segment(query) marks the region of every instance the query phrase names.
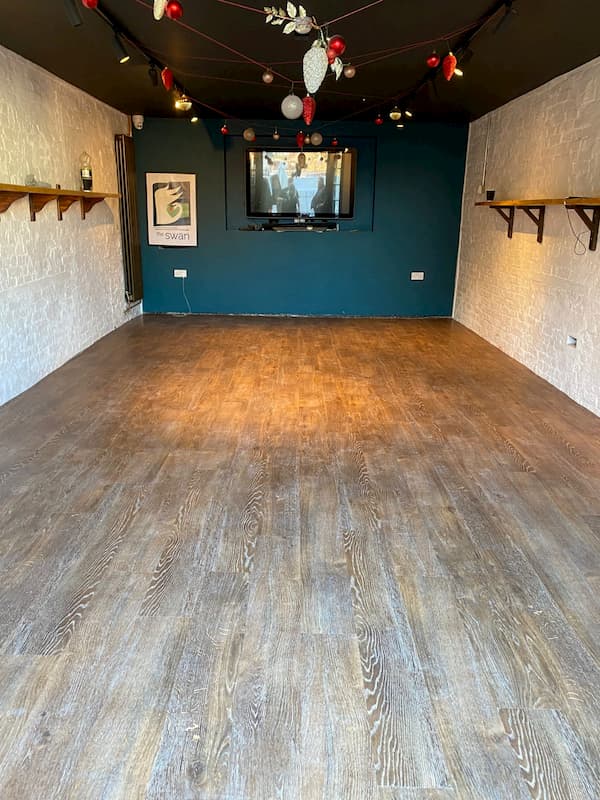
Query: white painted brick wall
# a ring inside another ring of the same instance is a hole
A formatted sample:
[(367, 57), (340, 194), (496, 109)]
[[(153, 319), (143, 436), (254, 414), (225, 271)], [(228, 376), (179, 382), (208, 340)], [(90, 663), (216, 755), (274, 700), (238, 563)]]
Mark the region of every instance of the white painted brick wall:
[[(495, 211), (475, 207), (482, 178), (486, 137), (489, 125), (487, 188), (496, 189), (496, 199), (567, 197), (571, 195), (600, 196), (600, 59), (597, 59), (510, 103), (471, 125), (467, 160), (455, 311), (455, 318), (553, 384), (581, 404), (600, 416), (600, 248), (594, 253), (574, 254), (575, 241), (563, 206), (547, 207), (543, 244), (537, 244), (535, 227), (522, 211), (517, 211), (513, 240), (507, 238), (507, 226)], [(585, 232), (581, 240), (588, 246), (589, 238), (586, 227), (574, 212), (569, 212), (576, 233)], [(577, 350), (566, 346), (567, 335), (578, 337)]]
[[(57, 221), (56, 204), (52, 201), (38, 214), (36, 223), (29, 222), (28, 200), (24, 198), (15, 202), (0, 218), (0, 405), (20, 393), (88, 346), (138, 313), (138, 309), (125, 313), (125, 309), (118, 201), (113, 199), (95, 206), (83, 222), (76, 203), (65, 213), (62, 223)], [(85, 149), (92, 157), (94, 191), (117, 192), (117, 183), (114, 150), (114, 134), (128, 132), (127, 117), (0, 46), (0, 183), (23, 184), (28, 173), (54, 186), (79, 189), (79, 156)]]

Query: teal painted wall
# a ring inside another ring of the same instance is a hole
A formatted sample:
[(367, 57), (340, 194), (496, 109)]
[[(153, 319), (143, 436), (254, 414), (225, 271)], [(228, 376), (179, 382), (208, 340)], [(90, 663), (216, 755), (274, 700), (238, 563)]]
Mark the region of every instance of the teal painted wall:
[[(257, 221), (245, 218), (244, 143), (242, 136), (221, 137), (219, 120), (192, 125), (186, 120), (147, 119), (143, 130), (135, 133), (144, 283), (144, 311), (149, 312), (186, 312), (181, 280), (173, 278), (173, 268), (187, 268), (186, 291), (193, 313), (389, 316), (451, 316), (468, 127), (459, 125), (411, 124), (399, 132), (390, 124), (379, 129), (371, 123), (347, 123), (334, 130), (342, 145), (358, 149), (358, 170), (354, 220), (344, 222), (338, 234), (243, 232), (238, 228)], [(184, 172), (197, 174), (198, 212), (198, 246), (194, 248), (162, 248), (147, 245), (145, 172)], [(273, 144), (264, 123), (257, 123), (258, 138), (255, 147)], [(425, 271), (425, 282), (410, 282), (411, 270)], [(292, 148), (293, 139), (282, 138), (278, 145)]]

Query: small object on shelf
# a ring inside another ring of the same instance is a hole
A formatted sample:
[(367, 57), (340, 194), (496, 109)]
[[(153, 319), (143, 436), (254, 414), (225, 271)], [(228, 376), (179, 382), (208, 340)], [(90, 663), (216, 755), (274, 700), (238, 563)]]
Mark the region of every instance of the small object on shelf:
[(93, 181), (92, 176), (91, 157), (85, 150), (80, 157), (80, 167), (81, 185), (82, 191), (92, 191)]
[(486, 197), (487, 201), (493, 201), (495, 198), (495, 190), (486, 190)]

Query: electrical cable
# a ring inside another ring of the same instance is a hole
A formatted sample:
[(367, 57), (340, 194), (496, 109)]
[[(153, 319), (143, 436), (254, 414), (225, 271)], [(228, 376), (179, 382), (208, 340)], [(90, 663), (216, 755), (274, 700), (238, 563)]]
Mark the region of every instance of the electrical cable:
[(583, 239), (588, 233), (587, 229), (578, 234), (573, 226), (570, 214), (570, 210), (565, 202), (564, 206), (567, 216), (568, 223), (575, 240), (575, 244), (573, 250), (574, 254), (579, 256), (584, 255), (588, 252), (588, 248), (584, 242)]
[(185, 288), (185, 284), (186, 278), (182, 278), (181, 280), (182, 286), (182, 292), (188, 309), (188, 313), (192, 313), (191, 305), (190, 304)]

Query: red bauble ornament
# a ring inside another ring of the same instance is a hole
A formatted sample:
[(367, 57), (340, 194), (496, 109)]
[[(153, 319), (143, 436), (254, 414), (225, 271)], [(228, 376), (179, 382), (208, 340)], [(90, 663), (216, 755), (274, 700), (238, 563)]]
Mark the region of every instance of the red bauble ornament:
[(337, 147), (339, 144), (339, 142), (337, 138), (335, 136), (332, 140), (331, 144), (333, 147)]
[(221, 128), (221, 133), (225, 136), (229, 134), (229, 130), (227, 124), (225, 123)]
[(438, 67), (440, 63), (440, 57), (435, 50), (430, 55), (426, 60), (426, 64), (430, 69), (434, 69)]
[(307, 126), (311, 125), (315, 115), (316, 109), (316, 102), (312, 96), (308, 95), (303, 99), (303, 118)]
[(455, 72), (457, 65), (457, 59), (451, 51), (444, 59), (442, 64), (443, 74), (447, 81), (451, 80)]
[(171, 91), (173, 87), (174, 81), (174, 77), (172, 71), (166, 66), (161, 72), (161, 79), (164, 87), (167, 91)]
[(91, 9), (96, 9), (98, 5), (98, 0), (82, 0), (82, 3), (86, 8)]
[(336, 52), (331, 48), (327, 48), (326, 52), (327, 56), (328, 62), (331, 66), (334, 62), (338, 56)]
[(343, 37), (335, 35), (330, 37), (328, 41), (328, 47), (335, 52), (336, 56), (342, 56), (346, 49), (346, 43)]
[(383, 125), (384, 121), (384, 120), (381, 114), (378, 114), (375, 120), (375, 124), (379, 126)]
[(300, 149), (303, 149), (305, 136), (303, 132), (299, 131), (296, 135), (296, 139), (297, 145)]
[(165, 9), (166, 16), (173, 20), (179, 20), (183, 15), (183, 7), (179, 1), (180, 0), (169, 0)]

